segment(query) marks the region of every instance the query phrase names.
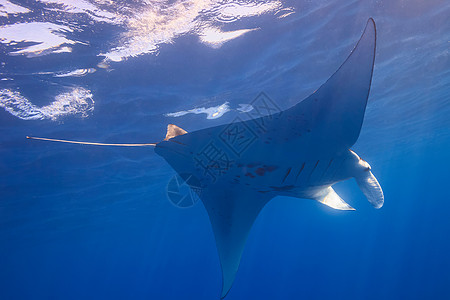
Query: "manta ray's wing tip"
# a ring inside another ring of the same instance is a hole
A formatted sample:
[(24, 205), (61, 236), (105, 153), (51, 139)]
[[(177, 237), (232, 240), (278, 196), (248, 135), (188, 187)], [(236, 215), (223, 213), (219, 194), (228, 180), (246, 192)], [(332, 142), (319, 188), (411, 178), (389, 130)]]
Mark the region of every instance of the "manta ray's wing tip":
[(373, 29), (376, 33), (376, 25), (375, 20), (371, 17), (370, 17), (367, 22), (366, 26), (366, 30), (369, 27), (373, 28)]
[(222, 275), (222, 288), (220, 298), (221, 300), (225, 299), (225, 298), (228, 294), (231, 289), (231, 284), (228, 284), (228, 286), (225, 286), (225, 277), (223, 273)]

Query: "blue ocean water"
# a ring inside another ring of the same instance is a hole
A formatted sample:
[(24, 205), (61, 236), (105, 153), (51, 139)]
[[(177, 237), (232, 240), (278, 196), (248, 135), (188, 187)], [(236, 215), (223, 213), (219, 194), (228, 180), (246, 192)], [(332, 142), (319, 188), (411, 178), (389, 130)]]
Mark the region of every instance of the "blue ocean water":
[(378, 34), (374, 76), (362, 131), (353, 149), (369, 162), (385, 193), (385, 205), (377, 211), (370, 205), (353, 180), (337, 184), (336, 191), (357, 210), (353, 212), (336, 211), (313, 201), (282, 197), (272, 200), (262, 211), (250, 233), (234, 285), (226, 299), (450, 299), (450, 205), (447, 186), (450, 163), (450, 64), (449, 60), (450, 8), (448, 1), (343, 1), (143, 1), (61, 0), (0, 1), (0, 108), (0, 225), (0, 299), (219, 299), (222, 281), (218, 256), (208, 216), (200, 201), (190, 208), (178, 208), (168, 200), (167, 185), (176, 172), (150, 148), (116, 148), (63, 144), (26, 140), (27, 135), (90, 141), (140, 143), (161, 141), (170, 122), (190, 131), (231, 122), (262, 91), (284, 110), (314, 92), (346, 59), (361, 34), (369, 16), (375, 19)]

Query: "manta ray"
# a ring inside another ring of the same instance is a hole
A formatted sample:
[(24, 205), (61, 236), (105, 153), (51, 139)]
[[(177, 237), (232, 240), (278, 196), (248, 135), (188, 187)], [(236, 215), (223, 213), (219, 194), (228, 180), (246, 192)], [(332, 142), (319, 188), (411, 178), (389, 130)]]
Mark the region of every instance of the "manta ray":
[(380, 208), (384, 202), (383, 192), (377, 180), (372, 173), (370, 165), (350, 149), (358, 139), (363, 121), (371, 84), (374, 64), (376, 43), (376, 29), (374, 19), (369, 19), (360, 40), (340, 68), (319, 88), (307, 98), (287, 110), (248, 120), (237, 120), (232, 123), (190, 132), (172, 124), (168, 125), (165, 139), (159, 143), (143, 144), (105, 144), (30, 137), (27, 138), (84, 144), (122, 146), (153, 146), (156, 153), (165, 159), (198, 195), (207, 211), (214, 234), (222, 272), (222, 299), (227, 295), (234, 281), (248, 235), (256, 218), (265, 205), (276, 196), (286, 196), (304, 199), (312, 199), (337, 210), (355, 210), (333, 190), (333, 185), (353, 177), (370, 203), (376, 208)]

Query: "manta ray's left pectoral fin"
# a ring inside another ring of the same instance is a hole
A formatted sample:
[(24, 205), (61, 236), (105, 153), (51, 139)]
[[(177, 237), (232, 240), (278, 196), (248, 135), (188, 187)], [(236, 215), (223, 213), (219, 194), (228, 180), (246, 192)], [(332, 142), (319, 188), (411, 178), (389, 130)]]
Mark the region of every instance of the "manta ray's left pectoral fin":
[(332, 208), (340, 210), (356, 210), (347, 203), (336, 193), (332, 187), (328, 187), (323, 189), (318, 193), (317, 193), (314, 199), (321, 203), (322, 203)]
[(204, 188), (199, 195), (208, 213), (214, 234), (223, 276), (221, 299), (225, 298), (231, 288), (238, 270), (246, 241), (253, 224), (259, 213), (272, 196), (262, 194), (252, 190), (243, 188), (234, 189), (227, 185), (222, 185), (218, 184), (212, 188)]

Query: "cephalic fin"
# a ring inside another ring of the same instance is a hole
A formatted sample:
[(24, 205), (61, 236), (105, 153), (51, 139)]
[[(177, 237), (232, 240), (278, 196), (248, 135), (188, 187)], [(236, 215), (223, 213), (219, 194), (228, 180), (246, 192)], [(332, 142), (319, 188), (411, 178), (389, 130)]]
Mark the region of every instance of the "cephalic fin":
[(322, 203), (332, 208), (339, 210), (356, 210), (347, 203), (336, 193), (332, 187), (328, 187), (323, 189), (317, 194), (316, 195), (314, 199), (321, 203)]
[(378, 209), (382, 207), (384, 203), (384, 197), (382, 189), (377, 180), (370, 170), (363, 172), (360, 176), (354, 177), (359, 187), (364, 194), (368, 200), (374, 207)]

